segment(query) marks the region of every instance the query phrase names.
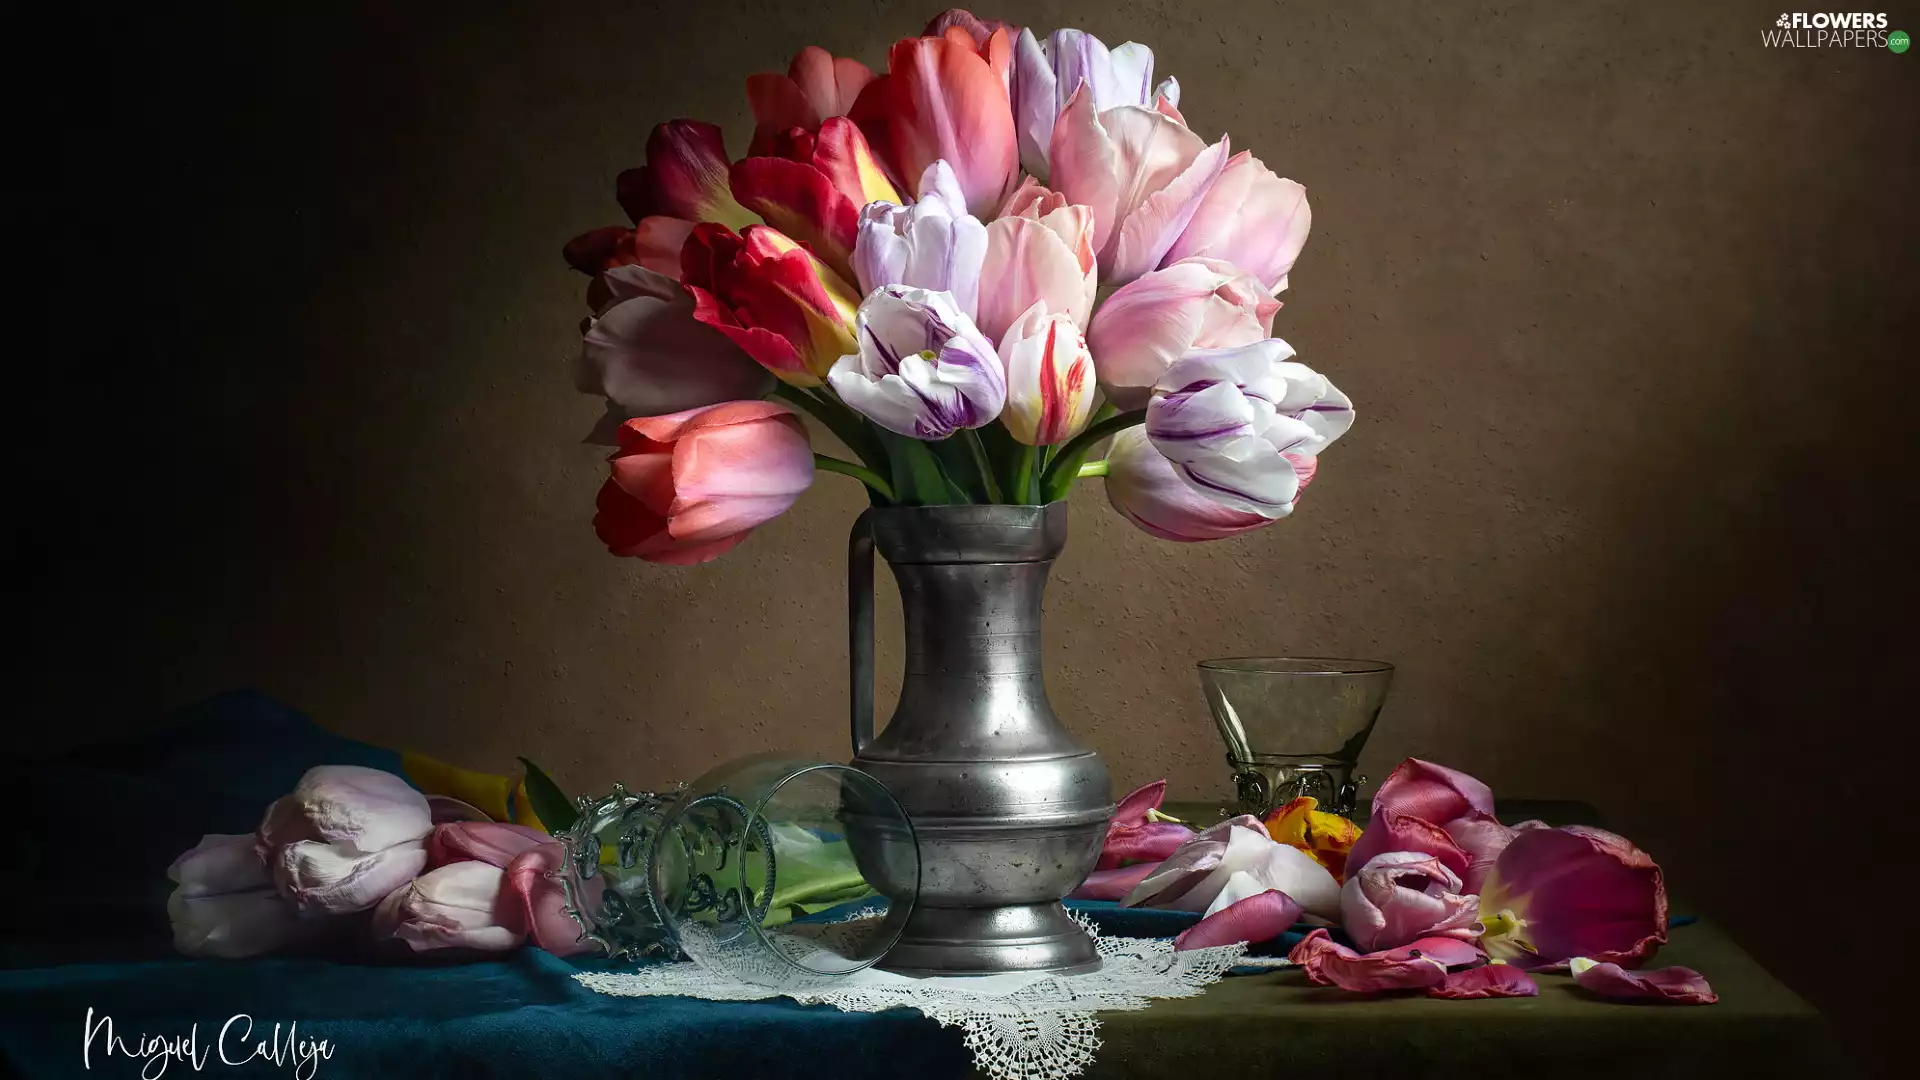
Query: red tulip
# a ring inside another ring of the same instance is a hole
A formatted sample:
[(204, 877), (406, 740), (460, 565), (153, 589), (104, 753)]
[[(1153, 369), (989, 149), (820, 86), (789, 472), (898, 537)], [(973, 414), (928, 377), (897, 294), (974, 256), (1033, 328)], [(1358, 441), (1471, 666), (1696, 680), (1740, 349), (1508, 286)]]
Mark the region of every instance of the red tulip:
[(844, 277), (852, 277), (852, 257), (862, 207), (876, 201), (898, 204), (902, 200), (876, 161), (858, 127), (842, 116), (828, 119), (817, 134), (785, 141), (783, 156), (752, 156), (733, 164), (730, 175), (731, 190), (740, 203), (758, 214), (772, 227), (805, 244)]
[(1521, 829), (1498, 858), (1480, 896), (1482, 943), (1489, 953), (1528, 968), (1556, 965), (1576, 957), (1638, 966), (1666, 942), (1667, 900), (1661, 871), (1649, 856), (1619, 835), (1585, 826)]
[(958, 178), (970, 212), (984, 219), (1001, 203), (1018, 172), (1018, 157), (1007, 81), (1011, 60), (1011, 40), (1004, 28), (993, 32), (979, 44), (964, 27), (948, 27), (942, 36), (903, 39), (890, 49), (889, 73), (876, 79), (864, 89), (850, 112), (898, 183), (916, 186), (934, 161), (946, 159)]
[(723, 333), (782, 380), (799, 387), (818, 387), (840, 357), (857, 352), (854, 330), (859, 298), (844, 278), (805, 248), (769, 225), (751, 226), (740, 236), (719, 225), (703, 224), (694, 229), (682, 253), (682, 284), (694, 299), (694, 317)]
[(852, 58), (836, 58), (818, 46), (807, 46), (796, 54), (786, 74), (766, 73), (750, 76), (746, 84), (747, 96), (757, 123), (748, 154), (759, 157), (776, 153), (776, 143), (796, 129), (809, 133), (819, 130), (825, 121), (847, 114), (860, 93), (876, 76), (867, 66)]
[(785, 511), (813, 481), (813, 457), (804, 427), (783, 405), (760, 401), (740, 401), (629, 421), (619, 430), (620, 450), (610, 458), (612, 475), (600, 492), (594, 528), (612, 554), (676, 565), (692, 565), (712, 560), (741, 543), (754, 528)]
[(652, 216), (665, 216), (693, 223), (714, 222), (736, 229), (760, 222), (758, 217), (735, 201), (729, 186), (729, 161), (721, 128), (706, 122), (683, 119), (660, 124), (651, 132), (646, 149), (647, 165), (621, 173), (616, 182), (621, 204), (637, 224)]

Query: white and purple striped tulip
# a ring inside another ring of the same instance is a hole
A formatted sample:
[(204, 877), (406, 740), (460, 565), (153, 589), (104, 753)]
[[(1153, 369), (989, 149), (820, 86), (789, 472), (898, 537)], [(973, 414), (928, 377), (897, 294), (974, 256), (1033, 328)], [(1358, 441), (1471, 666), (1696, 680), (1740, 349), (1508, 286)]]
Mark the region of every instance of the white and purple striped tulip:
[(888, 284), (951, 293), (960, 310), (971, 320), (977, 317), (981, 272), (988, 242), (985, 224), (967, 212), (965, 194), (948, 162), (937, 159), (922, 175), (919, 199), (906, 207), (883, 201), (870, 202), (861, 212), (853, 263), (863, 297)]
[(963, 429), (981, 427), (1000, 416), (1008, 389), (1002, 364), (993, 346), (947, 292), (887, 284), (869, 295), (858, 310), (856, 328), (859, 353), (842, 356), (828, 375), (828, 383), (847, 405), (887, 430), (922, 440), (941, 440)]
[(1042, 43), (1030, 29), (1022, 29), (1013, 51), (1012, 98), (1021, 164), (1027, 172), (1044, 179), (1049, 173), (1053, 127), (1061, 111), (1082, 82), (1089, 87), (1097, 113), (1125, 104), (1177, 110), (1180, 86), (1171, 77), (1154, 86), (1152, 49), (1132, 41), (1111, 50), (1095, 36), (1077, 29), (1056, 30)]
[(1301, 486), (1294, 458), (1312, 458), (1351, 427), (1354, 416), (1351, 401), (1323, 376), (1292, 360), (1293, 348), (1276, 337), (1236, 348), (1198, 351), (1171, 365), (1156, 385), (1144, 424), (1149, 439), (1186, 482), (1221, 505), (1270, 518), (1288, 514)]

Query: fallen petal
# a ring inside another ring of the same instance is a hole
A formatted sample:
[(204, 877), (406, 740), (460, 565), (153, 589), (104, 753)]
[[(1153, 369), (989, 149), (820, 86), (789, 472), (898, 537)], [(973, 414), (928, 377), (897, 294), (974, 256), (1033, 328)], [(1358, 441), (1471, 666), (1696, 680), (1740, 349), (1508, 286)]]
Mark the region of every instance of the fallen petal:
[(1426, 988), (1438, 985), (1446, 979), (1447, 971), (1443, 964), (1422, 954), (1397, 955), (1393, 952), (1362, 954), (1333, 941), (1325, 929), (1316, 929), (1290, 951), (1289, 959), (1303, 968), (1311, 981), (1319, 985), (1333, 985), (1352, 992), (1365, 993)]
[(1384, 951), (1384, 955), (1398, 959), (1407, 959), (1416, 955), (1423, 956), (1450, 968), (1474, 964), (1485, 958), (1485, 953), (1471, 942), (1451, 937), (1423, 937), (1399, 948)]
[(1223, 841), (1204, 838), (1204, 832), (1157, 866), (1130, 891), (1122, 901), (1123, 906), (1168, 906), (1199, 884), (1220, 864), (1229, 846)]
[(1629, 971), (1612, 962), (1597, 962), (1584, 957), (1576, 957), (1569, 962), (1575, 984), (1597, 995), (1624, 1000), (1659, 1001), (1690, 1005), (1710, 1005), (1719, 1001), (1704, 976), (1690, 968), (1675, 966), (1649, 970)]
[(1282, 891), (1267, 889), (1228, 904), (1208, 914), (1198, 923), (1174, 938), (1174, 949), (1180, 951), (1246, 942), (1263, 942), (1277, 937), (1291, 928), (1301, 915), (1300, 905)]
[(1529, 997), (1538, 995), (1538, 986), (1526, 972), (1512, 965), (1501, 963), (1491, 963), (1482, 966), (1449, 973), (1443, 983), (1429, 988), (1427, 992), (1430, 997), (1453, 999), (1468, 999), (1506, 997)]
[(1075, 899), (1120, 901), (1158, 868), (1156, 863), (1140, 863), (1135, 865), (1109, 869), (1096, 869), (1069, 897)]

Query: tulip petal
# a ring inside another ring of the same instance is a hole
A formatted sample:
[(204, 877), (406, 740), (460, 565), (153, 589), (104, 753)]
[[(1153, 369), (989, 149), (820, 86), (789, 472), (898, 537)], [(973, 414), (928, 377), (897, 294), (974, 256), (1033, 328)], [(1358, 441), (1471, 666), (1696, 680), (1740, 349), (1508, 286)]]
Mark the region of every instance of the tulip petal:
[(797, 418), (788, 414), (768, 423), (706, 426), (681, 438), (675, 445), (673, 460), (675, 498), (669, 513), (671, 534), (681, 541), (702, 542), (749, 530), (785, 512), (810, 485), (815, 476), (812, 454), (805, 430)]
[(1364, 866), (1376, 856), (1390, 852), (1416, 852), (1433, 856), (1455, 875), (1464, 875), (1472, 864), (1469, 855), (1456, 844), (1442, 827), (1431, 822), (1382, 807), (1376, 801), (1371, 817), (1348, 856), (1349, 866)]
[(1257, 159), (1244, 152), (1230, 160), (1190, 218), (1188, 225), (1165, 255), (1171, 261), (1200, 255), (1232, 262), (1260, 279), (1265, 287), (1276, 293), (1286, 288), (1287, 276), (1307, 239), (1311, 223), (1311, 211), (1304, 186), (1274, 174)]
[(737, 202), (729, 189), (728, 160), (721, 129), (710, 123), (683, 119), (660, 124), (652, 131), (647, 144), (648, 174), (658, 212), (693, 222), (714, 222), (733, 229), (742, 229), (761, 220)]
[[(631, 415), (654, 415), (678, 412), (723, 401), (749, 399), (764, 395), (773, 384), (768, 372), (724, 334), (696, 319), (693, 300), (669, 279), (636, 265), (609, 270), (602, 278), (612, 286), (616, 301), (591, 323), (583, 338), (576, 382), (583, 391), (602, 394)], [(672, 292), (660, 296), (635, 283), (644, 278), (666, 285)]]
[(1220, 175), (1229, 154), (1229, 141), (1224, 136), (1219, 142), (1206, 148), (1169, 183), (1148, 195), (1125, 219), (1121, 226), (1111, 262), (1105, 276), (1110, 284), (1129, 282), (1160, 266), (1198, 208), (1202, 199)]
[[(521, 908), (523, 920), (535, 944), (550, 953), (563, 957), (599, 951), (599, 946), (585, 938), (582, 926), (567, 910), (565, 891), (556, 876), (566, 863), (565, 845), (550, 841), (524, 852), (506, 867), (506, 887)], [(597, 875), (582, 885), (589, 891), (588, 904), (597, 904), (597, 892), (604, 889), (604, 880)]]
[(339, 846), (313, 841), (298, 841), (279, 848), (272, 868), (277, 886), (282, 894), (295, 902), (302, 910), (338, 914), (362, 911), (374, 906), (395, 889), (422, 873), (428, 858), (422, 841), (414, 840), (368, 854), (352, 854)]
[(1096, 869), (1071, 895), (1072, 899), (1121, 901), (1158, 868), (1158, 864), (1151, 862), (1141, 862), (1135, 865)]
[(1491, 815), (1475, 810), (1445, 823), (1443, 827), (1451, 840), (1468, 855), (1469, 865), (1462, 875), (1464, 892), (1477, 894), (1481, 891), (1498, 857), (1517, 833), (1504, 825)]
[(1491, 963), (1468, 969), (1449, 973), (1443, 982), (1428, 989), (1428, 996), (1455, 1000), (1506, 997), (1530, 997), (1539, 995), (1539, 987), (1525, 971), (1512, 965), (1501, 963)]
[(543, 831), (511, 823), (477, 822), (460, 822), (438, 825), (426, 841), (429, 870), (460, 861), (477, 861), (504, 868), (520, 854), (542, 844), (552, 842), (553, 838)]
[(340, 845), (346, 852), (372, 852), (425, 837), (432, 827), (431, 814), (425, 796), (394, 774), (360, 766), (316, 766), (304, 774), (292, 793), (271, 804), (256, 836), (261, 851), (300, 840)]
[(1138, 826), (1147, 824), (1147, 812), (1163, 805), (1167, 784), (1164, 778), (1141, 786), (1119, 800), (1111, 820), (1114, 825), (1127, 826)]
[(851, 274), (851, 258), (858, 226), (859, 207), (835, 187), (827, 175), (812, 165), (776, 157), (748, 157), (732, 165), (730, 172), (731, 191), (741, 205), (758, 214), (767, 224), (799, 242), (810, 245), (822, 260), (843, 274)]
[[(1225, 846), (1213, 857), (1214, 837), (1224, 835), (1209, 829), (1160, 865), (1173, 871), (1163, 881), (1158, 873), (1128, 897), (1130, 906), (1140, 904), (1177, 910), (1202, 912), (1208, 909), (1236, 872), (1248, 872), (1267, 887), (1285, 892), (1310, 913), (1330, 918), (1339, 916), (1341, 891), (1326, 869), (1300, 851), (1274, 842), (1252, 817), (1244, 819), (1254, 823), (1251, 828), (1236, 819), (1224, 832)], [(1181, 861), (1184, 852), (1199, 848), (1198, 858)], [(1148, 895), (1149, 888), (1158, 885), (1158, 895)]]
[(1431, 822), (1444, 823), (1473, 811), (1491, 815), (1494, 811), (1493, 793), (1487, 785), (1468, 774), (1416, 758), (1408, 758), (1398, 765), (1380, 787), (1373, 801), (1375, 811), (1384, 808)]
[(1441, 984), (1447, 978), (1447, 968), (1442, 963), (1411, 950), (1402, 955), (1386, 953), (1360, 954), (1333, 941), (1326, 929), (1315, 929), (1289, 952), (1289, 959), (1302, 967), (1311, 981), (1319, 985), (1333, 985), (1352, 992), (1371, 993), (1410, 989), (1423, 989)]
[(1301, 914), (1300, 905), (1283, 892), (1271, 889), (1262, 890), (1211, 911), (1200, 922), (1174, 937), (1174, 949), (1180, 951), (1246, 942), (1256, 943), (1271, 940), (1283, 934), (1293, 926)]
[(214, 895), (188, 896), (184, 887), (170, 895), (167, 906), (175, 950), (187, 956), (237, 959), (274, 952), (295, 945), (311, 936), (320, 923), (302, 918), (296, 906), (273, 890), (260, 888)]
[(1423, 937), (1440, 936), (1471, 938), (1479, 936), (1477, 896), (1460, 895), (1461, 880), (1434, 856), (1412, 852), (1387, 852), (1374, 857), (1349, 877), (1342, 889), (1340, 910), (1344, 927), (1359, 948), (1371, 951), (1396, 947)]
[(1623, 1000), (1652, 1001), (1689, 1005), (1709, 1005), (1717, 1002), (1718, 998), (1703, 975), (1690, 968), (1675, 966), (1648, 970), (1630, 971), (1613, 962), (1597, 962), (1584, 957), (1575, 957), (1569, 962), (1574, 982), (1583, 989), (1602, 996)]
[(1173, 465), (1154, 447), (1142, 428), (1134, 427), (1117, 433), (1107, 453), (1108, 471), (1105, 480), (1107, 496), (1114, 509), (1143, 531), (1162, 539), (1184, 542), (1200, 542), (1224, 538), (1272, 524), (1273, 518), (1232, 509), (1202, 495), (1176, 473)]
[(1485, 953), (1471, 942), (1455, 937), (1422, 937), (1402, 947), (1386, 950), (1381, 954), (1398, 959), (1406, 959), (1418, 954), (1450, 968), (1478, 963), (1486, 959)]
[(1104, 250), (1114, 230), (1122, 183), (1120, 152), (1101, 123), (1090, 87), (1075, 89), (1055, 123), (1051, 139), (1049, 185), (1073, 204), (1089, 206), (1094, 216), (1093, 246), (1097, 254)]
[(1012, 48), (1004, 31), (997, 31), (989, 40), (986, 56), (958, 26), (946, 35), (902, 40), (890, 49), (889, 73), (868, 84), (848, 114), (856, 120), (876, 153), (899, 180), (917, 181), (934, 161), (945, 158), (953, 167), (966, 194), (969, 211), (977, 216), (990, 213), (1005, 195), (1017, 172), (1018, 154), (1006, 74)]
[(1120, 288), (1103, 304), (1089, 326), (1088, 335), (1103, 389), (1119, 408), (1145, 407), (1152, 389), (1173, 364), (1196, 350), (1230, 348), (1254, 344), (1270, 337), (1273, 317), (1278, 307), (1257, 280), (1227, 263), (1195, 258), (1146, 274)]
[(1155, 822), (1137, 826), (1111, 829), (1105, 842), (1097, 868), (1104, 869), (1132, 863), (1157, 863), (1169, 857), (1195, 835), (1186, 825), (1170, 822)]
[[(1223, 841), (1196, 837), (1159, 864), (1121, 900), (1123, 906), (1166, 907), (1199, 884), (1222, 862), (1229, 845)], [(1187, 910), (1201, 910), (1207, 905), (1203, 903)]]
[(1481, 919), (1491, 928), (1481, 940), (1490, 953), (1527, 967), (1556, 964), (1580, 955), (1601, 962), (1640, 963), (1666, 942), (1667, 900), (1661, 870), (1648, 855), (1618, 835), (1582, 825), (1558, 828), (1518, 830), (1496, 862), (1481, 895)]
[(179, 886), (175, 894), (185, 899), (252, 890), (270, 886), (273, 880), (258, 851), (252, 834), (207, 834), (192, 848), (178, 856), (168, 868), (167, 877)]
[(888, 178), (857, 125), (847, 118), (835, 116), (820, 126), (811, 156), (811, 165), (826, 175), (836, 189), (847, 197), (858, 209), (877, 201), (898, 204), (906, 202)]
[(405, 941), (415, 952), (450, 947), (506, 952), (521, 945), (526, 933), (522, 914), (512, 895), (504, 889), (505, 873), (501, 868), (480, 862), (467, 861), (448, 864), (395, 888), (380, 901), (372, 919), (375, 936)]
[(1083, 326), (1092, 301), (1086, 275), (1075, 252), (1059, 234), (1041, 221), (1025, 217), (1003, 217), (986, 226), (986, 249), (980, 277), (979, 327), (991, 341), (1002, 341), (1010, 327), (1036, 302), (1045, 302), (1050, 311), (1071, 313)]
[[(1209, 148), (1194, 133), (1160, 114), (1139, 106), (1121, 106), (1102, 113), (1098, 123), (1113, 147), (1117, 179), (1111, 230), (1102, 229), (1094, 240), (1103, 276), (1110, 278), (1116, 268), (1122, 236), (1121, 224), (1129, 220), (1152, 196), (1174, 185)], [(1211, 166), (1189, 180), (1181, 189), (1184, 195), (1203, 194), (1219, 166)], [(1192, 213), (1186, 203), (1178, 201), (1162, 206), (1155, 224)], [(1135, 245), (1149, 248), (1158, 242), (1158, 228), (1135, 239)], [(1075, 203), (1082, 202), (1067, 186), (1054, 184)]]

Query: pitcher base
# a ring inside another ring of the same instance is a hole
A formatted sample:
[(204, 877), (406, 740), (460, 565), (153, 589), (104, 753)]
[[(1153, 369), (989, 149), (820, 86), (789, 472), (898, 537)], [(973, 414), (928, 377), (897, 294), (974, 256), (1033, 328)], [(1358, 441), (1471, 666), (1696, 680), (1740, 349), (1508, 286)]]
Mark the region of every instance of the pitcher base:
[(1060, 902), (976, 908), (915, 907), (901, 937), (880, 963), (882, 969), (912, 976), (966, 976), (1021, 971), (1051, 971), (1074, 974), (1098, 970), (1102, 963), (1093, 939), (1070, 917)]

